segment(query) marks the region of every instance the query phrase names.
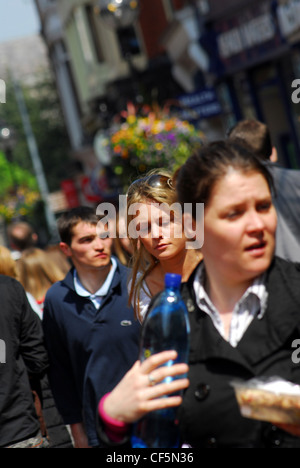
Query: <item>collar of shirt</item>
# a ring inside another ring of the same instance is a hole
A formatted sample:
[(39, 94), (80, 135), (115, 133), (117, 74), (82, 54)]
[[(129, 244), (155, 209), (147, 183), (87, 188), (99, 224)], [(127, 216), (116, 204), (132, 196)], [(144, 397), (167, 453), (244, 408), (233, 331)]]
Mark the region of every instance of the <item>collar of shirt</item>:
[(223, 338), (227, 340), (235, 348), (256, 315), (259, 320), (263, 317), (267, 307), (268, 293), (265, 284), (265, 276), (264, 274), (255, 279), (252, 284), (245, 292), (240, 300), (236, 304), (233, 311), (230, 327), (229, 336), (225, 338), (224, 328), (220, 313), (214, 305), (206, 292), (204, 288), (205, 270), (203, 262), (199, 267), (195, 277), (193, 285), (197, 304), (201, 310), (208, 314), (212, 320), (214, 325), (217, 329)]
[(111, 260), (112, 266), (108, 275), (105, 281), (101, 287), (92, 295), (81, 283), (75, 268), (74, 273), (74, 287), (77, 294), (82, 297), (88, 297), (93, 303), (97, 310), (100, 308), (103, 298), (107, 295), (111, 285), (115, 272), (117, 268), (117, 264), (116, 260), (112, 256)]

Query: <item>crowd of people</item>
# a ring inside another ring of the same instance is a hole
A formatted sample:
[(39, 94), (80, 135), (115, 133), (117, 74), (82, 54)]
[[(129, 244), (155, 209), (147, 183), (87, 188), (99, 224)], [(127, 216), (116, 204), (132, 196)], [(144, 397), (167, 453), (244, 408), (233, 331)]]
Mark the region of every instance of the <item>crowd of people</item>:
[[(0, 393), (0, 447), (38, 447), (71, 446), (77, 448), (130, 447), (131, 426), (148, 412), (172, 406), (178, 407), (178, 418), (182, 444), (195, 448), (239, 448), (300, 447), (300, 428), (292, 426), (282, 426), (242, 417), (230, 382), (237, 378), (245, 380), (259, 376), (277, 376), (300, 385), (300, 367), (292, 362), (292, 342), (300, 336), (300, 217), (296, 215), (300, 197), (300, 171), (284, 169), (276, 165), (276, 154), (266, 125), (255, 121), (243, 121), (236, 125), (225, 140), (205, 144), (173, 174), (159, 168), (132, 182), (127, 192), (128, 225), (134, 223), (138, 236), (111, 236), (108, 224), (105, 236), (98, 236), (99, 217), (93, 207), (78, 207), (65, 212), (58, 218), (59, 245), (42, 249), (37, 247), (37, 236), (27, 223), (13, 223), (7, 231), (11, 249), (0, 247), (0, 284), (2, 303), (0, 318), (0, 339), (6, 343), (6, 357), (0, 364), (0, 378), (4, 388)], [(137, 360), (141, 330), (151, 301), (162, 292), (166, 272), (180, 274), (182, 278), (182, 295), (188, 306), (191, 331), (189, 365), (162, 366), (176, 355), (174, 350), (156, 354), (141, 363)], [(204, 242), (201, 248), (187, 249), (186, 224), (197, 230), (199, 202), (204, 204)], [(50, 414), (44, 409), (43, 400), (48, 393), (53, 402)], [(161, 382), (168, 376), (187, 374), (188, 378), (183, 377), (167, 383)], [(121, 215), (117, 222), (117, 232), (125, 229)], [(187, 214), (181, 209), (187, 203), (193, 211)], [(175, 393), (183, 389), (183, 398)]]

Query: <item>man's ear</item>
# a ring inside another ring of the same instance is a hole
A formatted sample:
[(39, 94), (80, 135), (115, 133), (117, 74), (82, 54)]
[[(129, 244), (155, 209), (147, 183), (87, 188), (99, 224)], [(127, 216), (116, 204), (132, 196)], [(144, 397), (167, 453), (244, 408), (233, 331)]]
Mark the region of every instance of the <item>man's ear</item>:
[(72, 253), (69, 245), (64, 242), (60, 242), (59, 245), (59, 246), (61, 250), (67, 257), (71, 257)]
[(278, 160), (278, 155), (277, 151), (275, 147), (272, 147), (272, 152), (270, 157), (270, 161), (273, 161), (271, 162), (276, 163)]

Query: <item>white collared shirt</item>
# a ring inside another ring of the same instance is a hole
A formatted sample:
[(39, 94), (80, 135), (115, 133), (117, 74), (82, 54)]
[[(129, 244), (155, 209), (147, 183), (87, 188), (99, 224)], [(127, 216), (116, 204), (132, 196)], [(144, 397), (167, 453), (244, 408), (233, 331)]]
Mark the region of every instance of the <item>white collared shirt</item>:
[(82, 297), (88, 297), (93, 303), (96, 309), (100, 308), (103, 298), (107, 295), (111, 285), (115, 272), (117, 268), (117, 264), (116, 260), (112, 256), (111, 260), (112, 266), (108, 275), (104, 283), (103, 284), (95, 294), (91, 294), (81, 283), (75, 268), (74, 273), (74, 287), (77, 294)]
[(236, 347), (253, 319), (257, 316), (258, 320), (262, 318), (265, 312), (267, 305), (268, 295), (265, 284), (265, 275), (262, 275), (255, 279), (250, 287), (245, 292), (240, 300), (236, 304), (233, 311), (228, 338), (225, 335), (224, 326), (219, 312), (210, 299), (204, 288), (204, 277), (205, 275), (204, 264), (201, 264), (197, 270), (193, 285), (197, 304), (201, 310), (208, 314), (212, 320), (214, 325), (217, 329), (223, 338), (227, 340), (234, 347)]

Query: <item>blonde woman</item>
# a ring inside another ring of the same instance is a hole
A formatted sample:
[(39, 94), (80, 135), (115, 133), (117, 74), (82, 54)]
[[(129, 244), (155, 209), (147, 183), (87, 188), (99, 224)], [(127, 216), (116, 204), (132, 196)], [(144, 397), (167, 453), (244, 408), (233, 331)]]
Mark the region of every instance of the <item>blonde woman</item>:
[[(39, 394), (41, 388), (33, 386), (35, 382), (31, 377), (32, 392), (34, 400), (35, 409), (39, 418), (40, 428), (44, 439), (44, 444), (48, 446), (47, 440), (50, 439), (50, 446), (54, 448), (56, 442), (59, 445), (64, 443), (67, 446), (72, 446), (65, 428), (62, 426), (62, 422), (54, 404), (49, 386), (47, 377), (43, 377), (42, 384), (42, 390), (44, 399), (47, 399), (47, 408), (45, 412), (43, 411)], [(0, 246), (0, 275), (8, 276), (20, 281), (20, 278), (18, 272), (18, 266), (16, 262), (13, 258), (10, 250), (4, 246)], [(40, 307), (32, 294), (25, 289), (28, 301), (31, 307), (41, 320), (42, 318), (42, 312)], [(50, 426), (49, 432), (46, 426)], [(52, 441), (52, 436), (54, 441)]]
[[(17, 280), (19, 280), (18, 268), (10, 250), (4, 246), (0, 246), (0, 274), (11, 277)], [(37, 315), (42, 319), (42, 316), (40, 308), (32, 294), (26, 291), (27, 298), (32, 308)]]
[(129, 283), (129, 298), (135, 310), (138, 319), (142, 322), (152, 297), (164, 288), (164, 278), (166, 273), (176, 273), (181, 275), (183, 281), (187, 281), (190, 275), (203, 257), (199, 250), (186, 249), (187, 239), (184, 232), (181, 211), (176, 212), (176, 194), (174, 189), (171, 175), (165, 170), (156, 170), (149, 173), (144, 177), (135, 181), (129, 188), (127, 193), (128, 235), (131, 241), (133, 250), (132, 259), (132, 274)]
[(47, 253), (41, 249), (32, 247), (23, 251), (21, 258), (16, 263), (18, 274), (18, 278), (25, 290), (33, 296), (39, 307), (42, 315), (45, 295), (50, 287), (56, 282), (62, 280), (65, 276), (65, 270), (58, 265), (51, 257), (51, 254)]
[(4, 246), (0, 245), (0, 274), (3, 275), (11, 277), (15, 279), (18, 279), (18, 275), (15, 261), (13, 258), (11, 253), (9, 249)]

